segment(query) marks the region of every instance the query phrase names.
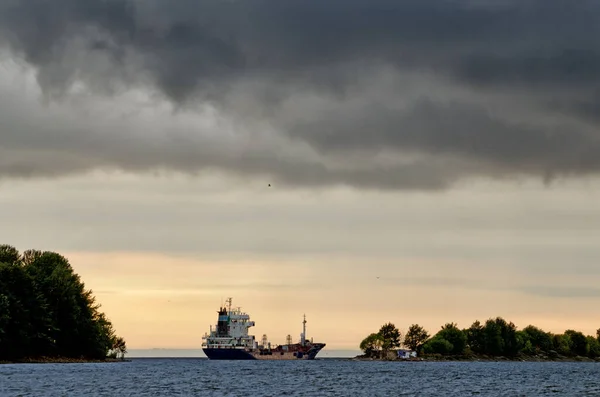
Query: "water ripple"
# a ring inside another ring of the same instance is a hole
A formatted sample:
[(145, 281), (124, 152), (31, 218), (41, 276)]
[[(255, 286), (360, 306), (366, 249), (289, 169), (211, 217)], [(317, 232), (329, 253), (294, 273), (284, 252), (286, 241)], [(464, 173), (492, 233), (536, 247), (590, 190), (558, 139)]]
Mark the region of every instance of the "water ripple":
[(99, 364), (35, 364), (0, 365), (0, 396), (38, 396), (42, 397), (67, 396), (204, 396), (388, 396), (392, 395), (449, 396), (545, 396), (571, 395), (600, 396), (600, 363), (524, 363), (520, 362), (476, 363), (457, 363), (355, 362), (343, 360), (322, 360), (297, 362), (267, 361), (211, 361), (199, 359), (134, 359), (130, 362)]

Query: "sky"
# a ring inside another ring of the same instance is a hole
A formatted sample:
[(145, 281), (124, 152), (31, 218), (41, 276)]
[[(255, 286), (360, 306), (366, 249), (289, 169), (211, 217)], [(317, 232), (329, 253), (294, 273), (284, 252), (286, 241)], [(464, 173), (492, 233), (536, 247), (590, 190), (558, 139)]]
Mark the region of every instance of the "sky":
[(281, 344), (288, 333), (298, 340), (303, 313), (307, 315), (307, 336), (327, 343), (328, 349), (356, 349), (362, 338), (390, 320), (403, 331), (416, 322), (434, 333), (448, 321), (467, 328), (473, 321), (502, 316), (521, 327), (532, 323), (554, 333), (573, 328), (593, 335), (600, 324), (594, 312), (599, 303), (600, 237), (600, 51), (600, 2), (589, 0), (328, 0), (52, 0), (6, 0), (0, 6), (0, 243), (58, 252), (66, 256), (131, 349), (197, 349), (227, 296), (256, 320), (255, 334)]

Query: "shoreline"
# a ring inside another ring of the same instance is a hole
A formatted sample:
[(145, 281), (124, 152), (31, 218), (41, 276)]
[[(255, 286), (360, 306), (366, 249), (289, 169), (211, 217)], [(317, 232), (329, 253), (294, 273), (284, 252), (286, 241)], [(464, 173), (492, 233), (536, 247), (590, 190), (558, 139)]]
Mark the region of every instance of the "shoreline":
[[(578, 356), (572, 357), (561, 356), (557, 357), (537, 356), (497, 357), (475, 356), (477, 357), (453, 356), (447, 356), (443, 357), (435, 356), (428, 356), (408, 359), (390, 358), (376, 358), (360, 355), (355, 357), (345, 357), (335, 358), (329, 357), (321, 359), (335, 359), (351, 361), (392, 362), (575, 362), (600, 363), (600, 358), (594, 359), (587, 357)], [(118, 363), (131, 362), (132, 358), (126, 359), (117, 359), (113, 358), (99, 359), (91, 359), (59, 357), (37, 357), (33, 358), (25, 358), (13, 361), (6, 361), (0, 360), (0, 365), (13, 364), (74, 364), (97, 363)]]
[(73, 364), (96, 363), (116, 363), (129, 362), (132, 360), (126, 359), (116, 359), (112, 358), (100, 359), (82, 359), (62, 357), (36, 357), (34, 358), (25, 358), (17, 360), (11, 361), (4, 361), (0, 360), (0, 365), (5, 364)]
[(578, 356), (574, 357), (559, 356), (554, 358), (541, 356), (529, 356), (507, 357), (470, 357), (458, 356), (436, 357), (422, 357), (410, 359), (399, 359), (395, 358), (391, 359), (377, 358), (371, 358), (363, 356), (357, 356), (349, 360), (356, 361), (378, 361), (401, 362), (579, 362), (596, 363), (600, 362), (600, 358), (594, 359), (587, 357)]

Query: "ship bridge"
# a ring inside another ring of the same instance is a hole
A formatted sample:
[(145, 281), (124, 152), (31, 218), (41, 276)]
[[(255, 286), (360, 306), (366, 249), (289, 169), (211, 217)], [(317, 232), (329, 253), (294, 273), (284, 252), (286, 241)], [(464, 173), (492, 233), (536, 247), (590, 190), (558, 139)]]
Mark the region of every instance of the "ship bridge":
[(230, 336), (236, 338), (243, 337), (247, 337), (249, 328), (255, 325), (255, 321), (250, 321), (250, 316), (246, 313), (242, 311), (240, 307), (231, 308), (231, 298), (228, 298), (227, 302), (228, 304), (228, 327)]

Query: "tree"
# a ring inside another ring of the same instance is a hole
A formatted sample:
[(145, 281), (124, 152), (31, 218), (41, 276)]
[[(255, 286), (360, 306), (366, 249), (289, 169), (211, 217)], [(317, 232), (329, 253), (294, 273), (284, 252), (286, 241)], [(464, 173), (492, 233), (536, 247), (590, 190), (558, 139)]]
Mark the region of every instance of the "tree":
[(475, 321), (469, 328), (464, 331), (467, 337), (467, 344), (471, 350), (476, 353), (483, 353), (485, 346), (485, 337), (484, 328), (479, 321)]
[(423, 345), (423, 349), (426, 354), (437, 354), (446, 355), (451, 354), (454, 349), (454, 347), (452, 343), (445, 339), (440, 337), (434, 337), (428, 341)]
[(589, 351), (589, 347), (588, 342), (586, 337), (583, 333), (573, 330), (568, 330), (564, 334), (569, 336), (571, 342), (570, 346), (572, 354), (580, 356), (587, 356)]
[(378, 332), (382, 339), (383, 343), (382, 349), (385, 351), (396, 348), (400, 347), (401, 343), (401, 336), (400, 332), (393, 323), (387, 323), (382, 326)]
[(517, 339), (516, 326), (511, 322), (509, 323), (501, 317), (497, 317), (496, 319), (488, 319), (485, 324), (483, 332), (485, 341), (484, 348), (484, 353), (494, 356), (500, 356), (504, 355), (509, 356), (513, 356), (519, 352), (519, 343)]
[(44, 297), (36, 292), (34, 281), (18, 262), (13, 264), (0, 263), (0, 289), (4, 298), (3, 333), (0, 346), (0, 358), (12, 359), (30, 355), (38, 351), (49, 340), (48, 329), (50, 325), (50, 321), (47, 311), (47, 305)]
[(43, 254), (42, 251), (36, 250), (30, 250), (32, 249), (24, 251), (22, 256), (21, 261), (24, 266), (27, 266), (34, 262), (37, 259)]
[(520, 351), (525, 354), (528, 355), (533, 355), (537, 353), (536, 349), (533, 345), (531, 341), (527, 336), (527, 334), (521, 331), (518, 331), (518, 337), (520, 344)]
[(10, 321), (9, 301), (8, 296), (4, 295), (5, 294), (0, 293), (0, 346), (2, 346), (3, 340), (5, 335), (7, 331), (7, 327)]
[(119, 354), (120, 354), (121, 359), (124, 359), (125, 354), (127, 353), (127, 349), (125, 340), (121, 337), (116, 337), (114, 340), (113, 349)]
[(372, 333), (364, 339), (360, 344), (360, 349), (369, 357), (373, 357), (376, 353), (378, 354), (382, 347), (383, 343), (383, 339), (379, 333)]
[(529, 325), (523, 329), (523, 333), (527, 335), (532, 346), (536, 353), (540, 352), (547, 352), (552, 350), (552, 337), (550, 333), (545, 332), (539, 328), (532, 325)]
[(404, 345), (410, 349), (415, 351), (425, 343), (429, 337), (428, 332), (424, 328), (417, 324), (412, 324), (409, 328), (404, 338)]
[(5, 245), (0, 245), (0, 263), (11, 264), (18, 264), (20, 260), (20, 254), (18, 250), (14, 247), (9, 245), (3, 244)]
[(446, 323), (434, 338), (440, 339), (444, 339), (451, 343), (453, 347), (450, 353), (456, 355), (463, 354), (464, 351), (467, 344), (467, 338), (464, 332), (457, 327), (457, 324), (453, 323)]
[(511, 322), (508, 322), (501, 317), (497, 317), (495, 321), (500, 327), (501, 335), (503, 339), (504, 343), (504, 354), (507, 356), (515, 356), (518, 352), (520, 348), (519, 343), (517, 339), (517, 328), (515, 324)]
[(553, 349), (559, 354), (567, 356), (571, 355), (571, 341), (569, 335), (563, 334), (565, 335), (553, 335), (552, 342), (553, 340)]
[(595, 337), (589, 336), (585, 338), (587, 339), (589, 348), (588, 353), (588, 357), (592, 358), (596, 358), (600, 357), (600, 343)]
[[(0, 359), (16, 360), (28, 357), (44, 356), (81, 357), (97, 359), (105, 358), (116, 337), (111, 323), (99, 310), (100, 306), (96, 303), (91, 291), (86, 289), (80, 278), (73, 270), (67, 259), (57, 253), (28, 250), (21, 256), (17, 250), (10, 246), (0, 245)], [(117, 346), (122, 355), (127, 351), (124, 341), (121, 337)]]

